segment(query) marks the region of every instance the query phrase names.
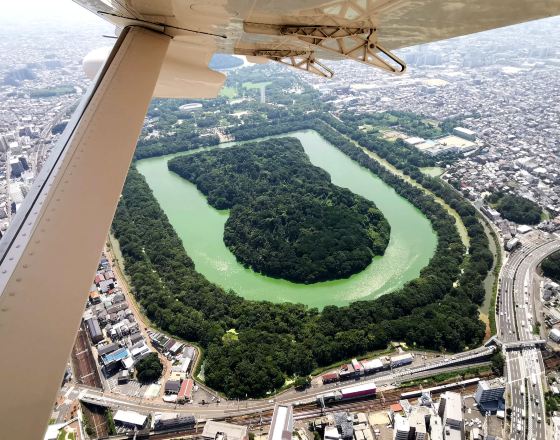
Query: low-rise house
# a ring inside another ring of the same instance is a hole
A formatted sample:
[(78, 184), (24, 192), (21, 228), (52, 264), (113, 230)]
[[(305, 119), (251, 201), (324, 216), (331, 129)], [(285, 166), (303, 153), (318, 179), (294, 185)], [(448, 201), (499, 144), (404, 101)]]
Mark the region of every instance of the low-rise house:
[(93, 343), (95, 344), (104, 339), (103, 334), (100, 327), (98, 319), (94, 317), (93, 317), (91, 318), (90, 318), (85, 321), (86, 327), (88, 329), (89, 335)]
[(165, 393), (168, 394), (178, 394), (178, 393), (180, 389), (180, 382), (176, 380), (168, 380), (165, 385)]
[(111, 343), (104, 345), (97, 348), (98, 354), (101, 357), (105, 355), (113, 352), (120, 348), (119, 344), (115, 343)]

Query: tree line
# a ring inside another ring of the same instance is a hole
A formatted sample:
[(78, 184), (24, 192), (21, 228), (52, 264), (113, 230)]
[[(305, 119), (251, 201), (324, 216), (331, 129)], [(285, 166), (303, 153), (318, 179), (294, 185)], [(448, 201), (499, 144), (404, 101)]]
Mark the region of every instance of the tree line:
[[(318, 366), (325, 366), (342, 359), (385, 347), (391, 340), (403, 340), (412, 346), (421, 346), (429, 349), (458, 351), (481, 342), (486, 328), (478, 318), (477, 304), (483, 299), (480, 281), (486, 268), (491, 267), (491, 254), (484, 249), (485, 235), (471, 206), (452, 190), (434, 179), (422, 181), (460, 213), (471, 237), (469, 254), (467, 258), (453, 218), (430, 196), (391, 173), (354, 145), (350, 139), (352, 129), (324, 114), (326, 121), (317, 117), (284, 119), (275, 124), (231, 128), (237, 139), (250, 139), (302, 129), (314, 129), (340, 150), (377, 175), (418, 208), (429, 218), (438, 237), (438, 246), (428, 265), (422, 269), (419, 277), (397, 290), (371, 301), (358, 301), (344, 307), (328, 306), (321, 311), (298, 304), (275, 304), (264, 301), (248, 301), (209, 282), (196, 271), (182, 244), (144, 179), (133, 166), (130, 171), (113, 225), (114, 232), (119, 240), (134, 292), (149, 318), (159, 327), (182, 338), (199, 343), (206, 348), (205, 377), (207, 384), (231, 397), (260, 397), (282, 385), (286, 376), (305, 376)], [(226, 331), (233, 328), (238, 332), (238, 339), (223, 338)], [(413, 174), (413, 178), (424, 179), (423, 175)], [(417, 173), (414, 167), (407, 171)]]
[(467, 230), (469, 238), (469, 251), (465, 261), (458, 289), (467, 293), (477, 305), (483, 303), (485, 295), (484, 280), (493, 265), (493, 255), (489, 248), (489, 242), (483, 226), (479, 220), (476, 209), (448, 184), (440, 179), (429, 176), (421, 172), (418, 166), (423, 166), (416, 161), (415, 156), (410, 154), (402, 141), (396, 140), (395, 147), (392, 151), (387, 141), (379, 139), (374, 136), (361, 136), (351, 124), (343, 124), (328, 115), (323, 116), (329, 124), (356, 141), (361, 145), (383, 158), (445, 201), (453, 209), (458, 213)]

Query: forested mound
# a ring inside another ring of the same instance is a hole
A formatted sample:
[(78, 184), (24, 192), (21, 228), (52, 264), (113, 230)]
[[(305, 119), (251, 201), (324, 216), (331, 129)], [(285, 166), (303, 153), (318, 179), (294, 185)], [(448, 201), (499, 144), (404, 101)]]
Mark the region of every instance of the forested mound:
[(560, 282), (560, 250), (550, 255), (541, 262), (541, 267), (545, 276), (552, 279), (557, 282)]
[(506, 194), (500, 192), (489, 195), (486, 200), (495, 207), (496, 210), (505, 218), (516, 223), (533, 225), (538, 224), (541, 220), (542, 211), (538, 204), (521, 196), (510, 194)]
[(250, 144), (174, 158), (168, 162), (169, 169), (197, 185), (200, 191), (207, 196), (209, 204), (218, 209), (232, 209), (225, 225), (224, 242), (240, 262), (263, 274), (296, 282), (310, 283), (347, 277), (364, 269), (375, 255), (382, 255), (389, 241), (390, 226), (373, 203), (345, 189), (333, 185), (327, 172), (311, 164), (299, 140), (292, 138), (280, 138)]

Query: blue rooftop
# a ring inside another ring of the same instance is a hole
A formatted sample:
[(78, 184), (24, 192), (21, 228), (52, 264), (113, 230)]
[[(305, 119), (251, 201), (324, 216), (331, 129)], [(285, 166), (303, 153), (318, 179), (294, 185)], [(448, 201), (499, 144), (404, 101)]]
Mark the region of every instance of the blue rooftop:
[(103, 363), (106, 364), (119, 361), (124, 359), (129, 356), (129, 352), (127, 348), (121, 348), (113, 352), (102, 356)]

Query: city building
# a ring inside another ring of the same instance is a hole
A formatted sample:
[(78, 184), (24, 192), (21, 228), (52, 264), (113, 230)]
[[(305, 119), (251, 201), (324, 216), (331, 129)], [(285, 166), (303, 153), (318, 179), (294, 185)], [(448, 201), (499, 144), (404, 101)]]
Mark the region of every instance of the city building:
[(560, 342), (560, 330), (556, 328), (553, 328), (549, 333), (549, 338), (555, 342), (558, 343)]
[(200, 103), (186, 103), (188, 104), (181, 105), (179, 108), (180, 111), (186, 113), (188, 113), (202, 108), (204, 106)]
[(366, 375), (367, 374), (371, 374), (382, 370), (386, 367), (385, 366), (382, 360), (378, 358), (362, 362), (363, 369)]
[(481, 212), (485, 214), (490, 220), (495, 222), (496, 221), (500, 220), (501, 216), (499, 212), (496, 210), (488, 206), (482, 206), (481, 208)]
[(552, 281), (548, 281), (544, 283), (542, 292), (542, 296), (544, 301), (548, 301), (552, 298), (557, 296), (560, 292), (560, 285)]
[(414, 440), (427, 440), (428, 436), (426, 424), (426, 418), (429, 417), (429, 409), (425, 407), (415, 407), (409, 416), (408, 421), (410, 429), (410, 433)]
[(441, 418), (435, 413), (431, 413), (429, 421), (430, 421), (430, 440), (444, 440), (444, 431)]
[(510, 252), (517, 248), (517, 247), (521, 246), (521, 244), (520, 240), (516, 237), (514, 237), (506, 242), (504, 247), (505, 249), (506, 250)]
[(99, 342), (104, 339), (99, 323), (98, 319), (94, 317), (91, 317), (85, 321), (86, 327), (88, 330), (91, 339), (94, 344), (98, 343)]
[(457, 136), (467, 140), (475, 142), (476, 138), (476, 133), (473, 131), (466, 128), (460, 127), (456, 127), (453, 129), (453, 133)]
[(533, 229), (533, 228), (527, 225), (521, 225), (517, 227), (517, 232), (521, 234), (525, 234)]
[(353, 418), (351, 417), (349, 413), (345, 412), (334, 413), (334, 423), (339, 434), (339, 439), (344, 440), (353, 440), (354, 432)]
[(273, 415), (268, 436), (268, 440), (292, 440), (293, 422), (293, 410), (291, 405), (276, 405)]
[(551, 418), (552, 430), (553, 437), (552, 440), (560, 440), (560, 417), (556, 416), (555, 416)]
[(479, 406), (489, 410), (492, 408), (497, 409), (498, 405), (502, 401), (505, 390), (505, 384), (503, 378), (499, 378), (489, 381), (481, 380), (478, 385), (475, 395), (475, 400)]
[(165, 393), (168, 394), (177, 394), (180, 390), (181, 384), (179, 380), (168, 380), (165, 384)]
[(183, 429), (187, 429), (195, 427), (196, 423), (195, 417), (190, 415), (185, 416), (175, 415), (169, 416), (165, 414), (162, 414), (154, 420), (153, 430), (157, 432)]
[(393, 435), (393, 440), (408, 440), (410, 432), (410, 427), (408, 419), (399, 414), (395, 414), (394, 418)]
[(443, 427), (444, 425), (444, 437), (448, 440), (462, 440), (464, 437), (464, 423), (462, 399), (461, 395), (458, 393), (446, 391), (441, 397), (438, 410), (438, 413), (442, 419)]
[(393, 356), (390, 359), (390, 363), (392, 368), (399, 367), (405, 365), (411, 364), (413, 360), (413, 354), (409, 353), (404, 353), (404, 354)]
[(341, 437), (339, 432), (336, 426), (326, 426), (324, 430), (324, 440), (340, 440)]
[(246, 426), (241, 426), (228, 423), (210, 420), (205, 423), (203, 431), (201, 435), (202, 438), (210, 440), (248, 440), (248, 431)]
[(113, 419), (116, 424), (121, 425), (127, 428), (131, 429), (138, 428), (138, 429), (143, 428), (148, 417), (133, 411), (119, 410), (113, 415)]
[(192, 394), (194, 383), (192, 379), (185, 379), (181, 384), (181, 386), (178, 395), (177, 400), (179, 403), (190, 402), (192, 398)]

